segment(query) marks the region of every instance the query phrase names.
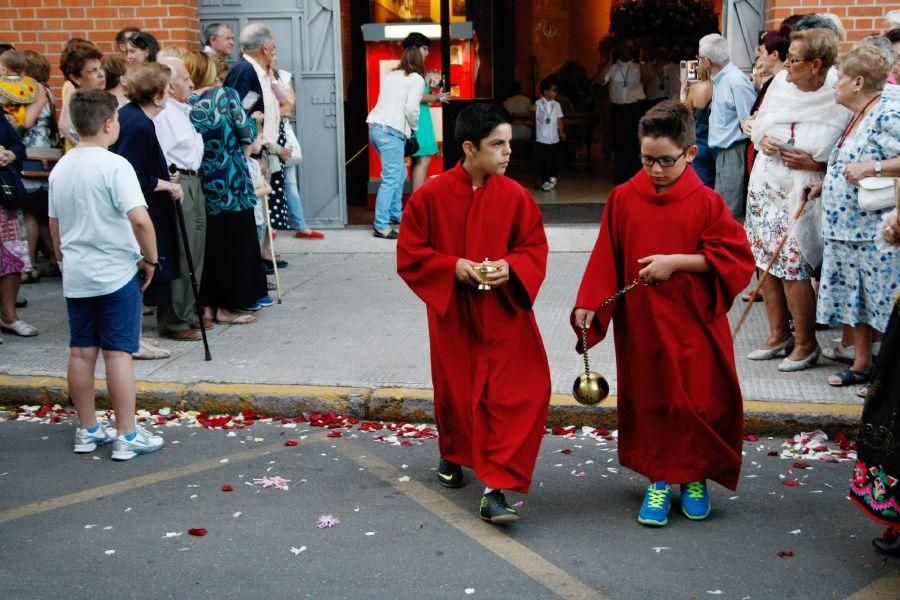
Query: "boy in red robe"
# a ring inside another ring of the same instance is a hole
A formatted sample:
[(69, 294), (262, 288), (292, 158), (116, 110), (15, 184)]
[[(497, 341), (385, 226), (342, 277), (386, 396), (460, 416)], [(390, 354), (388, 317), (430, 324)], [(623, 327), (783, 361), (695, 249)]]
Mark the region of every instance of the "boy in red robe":
[[(517, 521), (521, 515), (507, 504), (502, 489), (527, 493), (544, 430), (551, 388), (549, 366), (532, 307), (545, 275), (548, 247), (539, 210), (525, 188), (504, 176), (510, 157), (511, 127), (506, 112), (494, 104), (475, 104), (459, 113), (454, 135), (464, 152), (464, 160), (452, 169), (426, 182), (410, 199), (404, 211), (398, 243), (398, 273), (427, 307), (434, 391), (434, 411), (440, 434), (439, 483), (452, 489), (463, 485), (462, 465), (473, 469), (486, 486), (480, 505), (480, 518), (499, 524)], [(483, 280), (476, 270), (485, 258), (496, 271), (484, 277), (488, 290), (478, 289)]]
[[(648, 111), (639, 124), (642, 170), (612, 191), (604, 210), (599, 235), (581, 284), (570, 322), (580, 337), (582, 321), (588, 326), (587, 342), (589, 347), (604, 339), (609, 322), (613, 319), (618, 372), (619, 463), (651, 479), (637, 521), (648, 526), (666, 526), (672, 493), (671, 483), (681, 483), (681, 510), (690, 520), (704, 520), (710, 512), (707, 478), (736, 490), (741, 465), (743, 408), (727, 314), (736, 295), (749, 283), (755, 264), (743, 228), (735, 221), (720, 195), (704, 185), (689, 164), (697, 154), (692, 113), (682, 104), (668, 100)], [(603, 301), (638, 277), (646, 284), (638, 286), (598, 313)]]

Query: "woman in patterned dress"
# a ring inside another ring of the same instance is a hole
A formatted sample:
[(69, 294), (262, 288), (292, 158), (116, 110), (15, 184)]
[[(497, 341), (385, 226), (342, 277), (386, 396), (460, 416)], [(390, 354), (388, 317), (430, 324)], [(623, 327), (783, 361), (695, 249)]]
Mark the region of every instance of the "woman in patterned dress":
[[(758, 268), (762, 270), (775, 258), (762, 289), (771, 334), (761, 347), (747, 355), (750, 360), (766, 360), (786, 355), (777, 368), (783, 372), (799, 371), (815, 364), (821, 352), (815, 337), (815, 314), (816, 298), (811, 282), (813, 271), (821, 263), (820, 208), (817, 202), (808, 203), (804, 212), (791, 230), (791, 225), (808, 187), (821, 180), (828, 156), (849, 118), (849, 112), (835, 102), (829, 70), (837, 58), (837, 37), (829, 30), (812, 29), (792, 34), (787, 59), (788, 68), (774, 77), (752, 127), (752, 141), (762, 153), (755, 161), (749, 183), (745, 227)], [(790, 234), (783, 248), (776, 256), (775, 252), (790, 228)], [(793, 318), (794, 336), (789, 330), (788, 311)]]
[(868, 44), (860, 44), (841, 57), (839, 77), (833, 91), (837, 102), (852, 111), (854, 115), (831, 155), (822, 190), (824, 258), (817, 310), (817, 322), (833, 325), (841, 324), (851, 327), (853, 334), (854, 357), (851, 365), (829, 377), (828, 383), (836, 387), (868, 382), (872, 362), (872, 342), (886, 328), (894, 298), (900, 290), (900, 254), (894, 249), (879, 252), (876, 242), (883, 211), (864, 211), (858, 203), (859, 181), (865, 177), (885, 174), (882, 163), (900, 155), (900, 99), (882, 93), (891, 64), (879, 49)]
[(206, 254), (200, 292), (200, 302), (206, 312), (205, 317), (224, 323), (249, 324), (258, 321), (253, 315), (244, 314), (240, 309), (252, 306), (267, 293), (267, 285), (261, 259), (254, 214), (256, 198), (242, 146), (251, 144), (256, 139), (257, 123), (244, 112), (237, 92), (230, 88), (218, 87), (216, 64), (204, 53), (195, 51), (185, 54), (184, 62), (195, 86), (190, 117), (194, 127), (204, 138), (204, 152), (200, 172), (207, 210)]

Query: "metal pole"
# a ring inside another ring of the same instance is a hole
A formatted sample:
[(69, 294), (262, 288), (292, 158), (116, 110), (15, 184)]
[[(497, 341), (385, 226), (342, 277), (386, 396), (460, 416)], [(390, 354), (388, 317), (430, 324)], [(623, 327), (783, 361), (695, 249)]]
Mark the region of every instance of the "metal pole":
[(450, 92), (451, 87), (450, 66), (450, 0), (440, 0), (441, 43), (442, 72), (444, 80), (443, 92)]

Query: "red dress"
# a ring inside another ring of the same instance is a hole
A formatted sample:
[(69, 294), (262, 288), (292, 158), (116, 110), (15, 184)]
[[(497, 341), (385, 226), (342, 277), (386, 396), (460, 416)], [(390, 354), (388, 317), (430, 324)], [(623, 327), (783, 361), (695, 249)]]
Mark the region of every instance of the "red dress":
[[(484, 185), (473, 191), (472, 180), (460, 164), (451, 170), (425, 183), (410, 199), (404, 211), (398, 244), (398, 273), (427, 307), (436, 418), (442, 458), (474, 469), (476, 476), (491, 487), (527, 493), (544, 430), (551, 388), (547, 358), (532, 307), (545, 274), (548, 249), (541, 216), (532, 198), (519, 184), (503, 176), (490, 176)], [(455, 281), (455, 266), (460, 257), (475, 261), (504, 259), (510, 264), (511, 278), (507, 285), (484, 292)]]
[(595, 311), (613, 292), (635, 279), (642, 266), (637, 259), (656, 254), (702, 254), (711, 265), (709, 274), (676, 273), (656, 286), (639, 285), (596, 316), (588, 333), (589, 347), (605, 337), (609, 319), (613, 319), (618, 381), (619, 463), (655, 481), (682, 483), (711, 479), (733, 490), (737, 487), (741, 464), (743, 411), (727, 314), (736, 295), (748, 284), (755, 266), (744, 230), (732, 216), (721, 197), (703, 184), (690, 166), (668, 192), (659, 195), (643, 169), (628, 182), (614, 189), (605, 207), (599, 235), (579, 290), (575, 306)]

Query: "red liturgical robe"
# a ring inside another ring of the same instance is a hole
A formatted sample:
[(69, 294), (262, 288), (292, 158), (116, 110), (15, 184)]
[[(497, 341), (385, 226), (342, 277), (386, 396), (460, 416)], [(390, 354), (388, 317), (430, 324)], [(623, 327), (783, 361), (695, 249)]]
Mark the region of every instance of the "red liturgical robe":
[[(484, 185), (473, 191), (472, 180), (460, 165), (424, 184), (410, 199), (404, 211), (398, 246), (398, 274), (426, 304), (430, 342), (435, 414), (442, 458), (474, 469), (476, 476), (490, 487), (527, 493), (544, 430), (551, 386), (548, 362), (532, 308), (545, 274), (548, 249), (540, 212), (531, 197), (519, 184), (503, 176), (490, 176)], [(486, 292), (455, 281), (455, 267), (459, 257), (474, 261), (506, 259), (511, 273), (509, 284)]]
[(702, 274), (675, 272), (670, 279), (653, 286), (639, 285), (597, 315), (588, 334), (589, 347), (604, 339), (611, 318), (613, 322), (618, 380), (619, 463), (651, 479), (675, 484), (710, 479), (736, 490), (741, 466), (743, 410), (727, 314), (736, 295), (748, 284), (755, 266), (744, 230), (733, 218), (721, 197), (703, 184), (690, 166), (668, 192), (659, 195), (643, 170), (626, 183), (614, 189), (604, 209), (600, 231), (577, 296), (576, 306), (596, 311), (602, 302), (637, 277), (642, 266), (637, 259), (657, 254), (702, 254), (709, 262), (710, 272)]

